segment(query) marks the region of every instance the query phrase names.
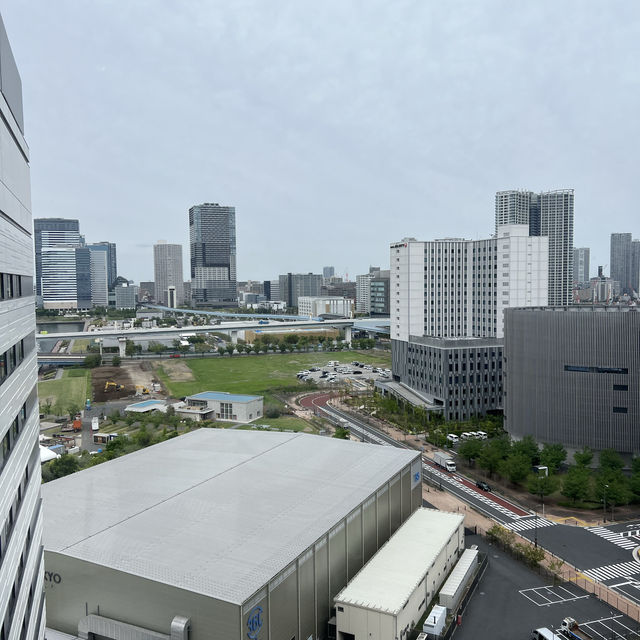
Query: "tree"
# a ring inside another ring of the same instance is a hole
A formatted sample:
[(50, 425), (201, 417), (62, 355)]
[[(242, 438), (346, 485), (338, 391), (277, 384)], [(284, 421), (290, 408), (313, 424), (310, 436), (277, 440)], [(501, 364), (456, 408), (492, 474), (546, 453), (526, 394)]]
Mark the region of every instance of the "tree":
[(235, 349), (235, 345), (233, 344), (228, 344), (226, 347), (226, 352), (231, 356), (233, 356)]
[(614, 449), (603, 449), (600, 454), (600, 469), (603, 470), (619, 471), (624, 467), (624, 463), (620, 455)]
[(151, 442), (152, 438), (150, 434), (147, 430), (145, 425), (142, 425), (138, 430), (134, 436), (134, 442), (140, 446), (144, 447), (148, 446)]
[(543, 475), (533, 474), (529, 476), (527, 484), (527, 490), (532, 494), (540, 497), (542, 502), (542, 498), (553, 493), (558, 489), (559, 483), (559, 478), (555, 475)]
[(561, 493), (572, 501), (573, 505), (578, 501), (583, 501), (589, 496), (590, 490), (589, 484), (590, 476), (589, 470), (585, 466), (577, 465), (570, 467), (563, 480)]
[(157, 342), (150, 342), (148, 345), (147, 350), (152, 353), (159, 353), (157, 354), (163, 353), (166, 349), (165, 345), (161, 343)]
[(69, 415), (70, 420), (73, 420), (75, 417), (80, 411), (80, 406), (76, 403), (70, 403), (67, 407), (67, 412)]
[(526, 478), (530, 471), (531, 465), (530, 459), (526, 454), (514, 452), (510, 454), (499, 466), (500, 474), (507, 477), (514, 484), (519, 484)]
[(84, 366), (88, 368), (92, 368), (99, 367), (102, 361), (102, 357), (98, 354), (89, 354), (84, 359)]
[(506, 447), (499, 441), (503, 439), (494, 439), (486, 443), (485, 442), (479, 457), (479, 463), (482, 468), (488, 471), (490, 478), (495, 471), (497, 471), (501, 463), (508, 453), (508, 442)]
[(333, 437), (335, 438), (348, 440), (350, 437), (350, 433), (348, 429), (341, 427), (336, 427), (335, 432)]
[(136, 352), (135, 343), (131, 340), (127, 339), (126, 341), (125, 350), (125, 354), (128, 356), (133, 356)]
[(587, 468), (585, 467), (589, 467), (593, 459), (593, 453), (588, 447), (584, 447), (582, 451), (576, 451), (574, 454), (574, 460), (577, 466)]
[(538, 446), (532, 436), (528, 435), (521, 440), (513, 443), (512, 448), (513, 453), (521, 455), (527, 458), (529, 466), (538, 464), (539, 460), (539, 451)]
[(118, 355), (114, 355), (112, 358), (112, 366), (117, 367), (119, 367), (121, 363), (121, 357)]
[(56, 479), (73, 473), (79, 470), (79, 460), (74, 456), (64, 453), (58, 458), (48, 463), (47, 467), (52, 479)]
[(540, 456), (540, 464), (548, 467), (549, 473), (551, 474), (556, 472), (567, 457), (566, 449), (560, 444), (544, 444)]
[(470, 465), (473, 460), (477, 459), (481, 453), (483, 448), (481, 441), (474, 439), (470, 439), (462, 442), (458, 449), (458, 454), (463, 457), (468, 459)]
[(210, 351), (210, 348), (208, 344), (204, 342), (199, 342), (195, 344), (195, 351), (201, 354), (202, 355), (205, 353)]
[(217, 351), (220, 356), (224, 356), (224, 355), (226, 352), (226, 348), (223, 346), (219, 346), (217, 350)]
[(288, 347), (286, 342), (283, 341), (279, 343), (278, 347), (281, 353), (285, 353), (286, 352)]

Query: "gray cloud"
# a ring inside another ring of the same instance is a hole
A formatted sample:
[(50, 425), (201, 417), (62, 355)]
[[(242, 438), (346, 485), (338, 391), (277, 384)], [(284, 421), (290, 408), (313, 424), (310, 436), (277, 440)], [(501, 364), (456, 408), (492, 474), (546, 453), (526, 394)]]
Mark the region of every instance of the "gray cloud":
[(493, 229), (493, 192), (507, 188), (576, 188), (575, 245), (592, 247), (592, 264), (608, 264), (608, 234), (613, 231), (639, 232), (634, 206), (639, 100), (637, 65), (640, 9), (630, 2), (329, 2), (85, 2), (4, 2), (2, 12), (23, 80), (27, 137), (31, 148), (34, 216), (77, 216), (88, 239), (117, 241), (122, 275), (141, 280), (152, 277), (151, 243), (160, 238), (183, 243), (188, 260), (188, 206), (207, 200), (237, 206), (239, 276), (265, 279), (287, 270), (315, 270), (328, 263), (353, 275), (388, 260), (388, 243), (407, 234), (425, 239), (446, 236), (486, 237)]

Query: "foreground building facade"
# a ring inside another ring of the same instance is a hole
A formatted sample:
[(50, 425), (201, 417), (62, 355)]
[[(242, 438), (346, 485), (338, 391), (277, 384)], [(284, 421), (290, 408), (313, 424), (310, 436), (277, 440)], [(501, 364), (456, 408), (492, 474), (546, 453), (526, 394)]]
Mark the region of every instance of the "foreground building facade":
[(4, 25), (0, 18), (0, 113), (0, 294), (0, 638), (18, 638), (28, 640), (43, 637), (45, 619), (43, 586), (42, 521), (40, 503), (40, 460), (38, 444), (39, 423), (36, 382), (35, 307), (33, 271), (34, 260), (30, 194), (29, 151), (24, 138), (21, 80), (13, 58)]
[(512, 309), (506, 310), (505, 351), (505, 403), (504, 407), (505, 427), (513, 438), (520, 439), (529, 434), (542, 443), (559, 443), (572, 450), (586, 446), (597, 451), (611, 447), (620, 453), (640, 455), (640, 353), (638, 349), (638, 337), (640, 333), (640, 309), (635, 307), (597, 306), (586, 305), (561, 308)]
[(43, 485), (43, 500), (47, 523), (44, 543), (47, 572), (65, 577), (47, 588), (48, 627), (71, 634), (92, 633), (103, 638), (122, 638), (135, 625), (142, 637), (232, 640), (326, 639), (334, 598), (422, 502), (421, 453), (310, 435), (215, 429), (201, 429)]

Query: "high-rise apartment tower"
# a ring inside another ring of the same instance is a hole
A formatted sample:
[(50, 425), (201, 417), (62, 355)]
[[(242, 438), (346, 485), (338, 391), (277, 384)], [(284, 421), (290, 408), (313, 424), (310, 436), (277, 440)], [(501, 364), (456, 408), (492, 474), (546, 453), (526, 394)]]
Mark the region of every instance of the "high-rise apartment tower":
[(24, 138), (21, 80), (11, 50), (4, 26), (0, 17), (0, 135), (2, 154), (0, 166), (0, 200), (3, 204), (0, 219), (0, 451), (0, 638), (36, 640), (44, 636), (44, 573), (42, 545), (42, 519), (40, 503), (41, 471), (38, 439), (39, 423), (37, 388), (37, 355), (36, 351), (33, 276), (34, 263), (30, 187), (29, 150)]
[(564, 306), (572, 303), (573, 263), (574, 190), (565, 189), (538, 193), (523, 190), (497, 191), (495, 199), (495, 219), (496, 229), (502, 224), (528, 224), (530, 236), (547, 236), (549, 240), (549, 270), (548, 281), (549, 289), (548, 304), (552, 306)]
[(167, 306), (174, 306), (169, 304), (169, 288), (174, 287), (175, 291), (171, 301), (175, 301), (175, 307), (184, 303), (182, 245), (176, 244), (169, 244), (165, 242), (160, 242), (154, 245), (154, 269), (155, 299), (157, 303)]

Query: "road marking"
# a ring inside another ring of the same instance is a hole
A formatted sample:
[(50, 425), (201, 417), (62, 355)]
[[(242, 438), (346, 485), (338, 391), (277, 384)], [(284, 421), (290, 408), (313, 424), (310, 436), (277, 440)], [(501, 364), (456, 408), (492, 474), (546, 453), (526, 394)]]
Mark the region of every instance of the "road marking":
[(542, 517), (529, 516), (524, 518), (519, 519), (515, 522), (509, 523), (505, 526), (513, 531), (523, 531), (538, 528), (553, 526), (557, 524)]
[(450, 476), (428, 464), (423, 462), (423, 469), (428, 469), (430, 475), (435, 476), (449, 483), (467, 494), (489, 506), (512, 519), (519, 517), (516, 513), (493, 500), (469, 487), (455, 477)]
[[(539, 587), (520, 590), (519, 593), (538, 606), (549, 606), (555, 604), (560, 604), (566, 602), (574, 601), (580, 599), (589, 598), (589, 594), (578, 595), (573, 593), (564, 587), (562, 586), (545, 586), (543, 587)], [(545, 602), (537, 602), (529, 593), (547, 601)], [(558, 592), (561, 590), (567, 593), (570, 597)], [(550, 595), (557, 597), (552, 600), (548, 597)]]
[(627, 550), (633, 550), (638, 546), (638, 542), (624, 538), (620, 533), (601, 527), (591, 527), (586, 530), (614, 544)]
[(640, 563), (633, 561), (632, 562), (620, 563), (584, 570), (583, 573), (597, 581), (602, 582), (606, 580), (610, 580), (616, 578), (621, 578), (630, 576), (640, 574)]

